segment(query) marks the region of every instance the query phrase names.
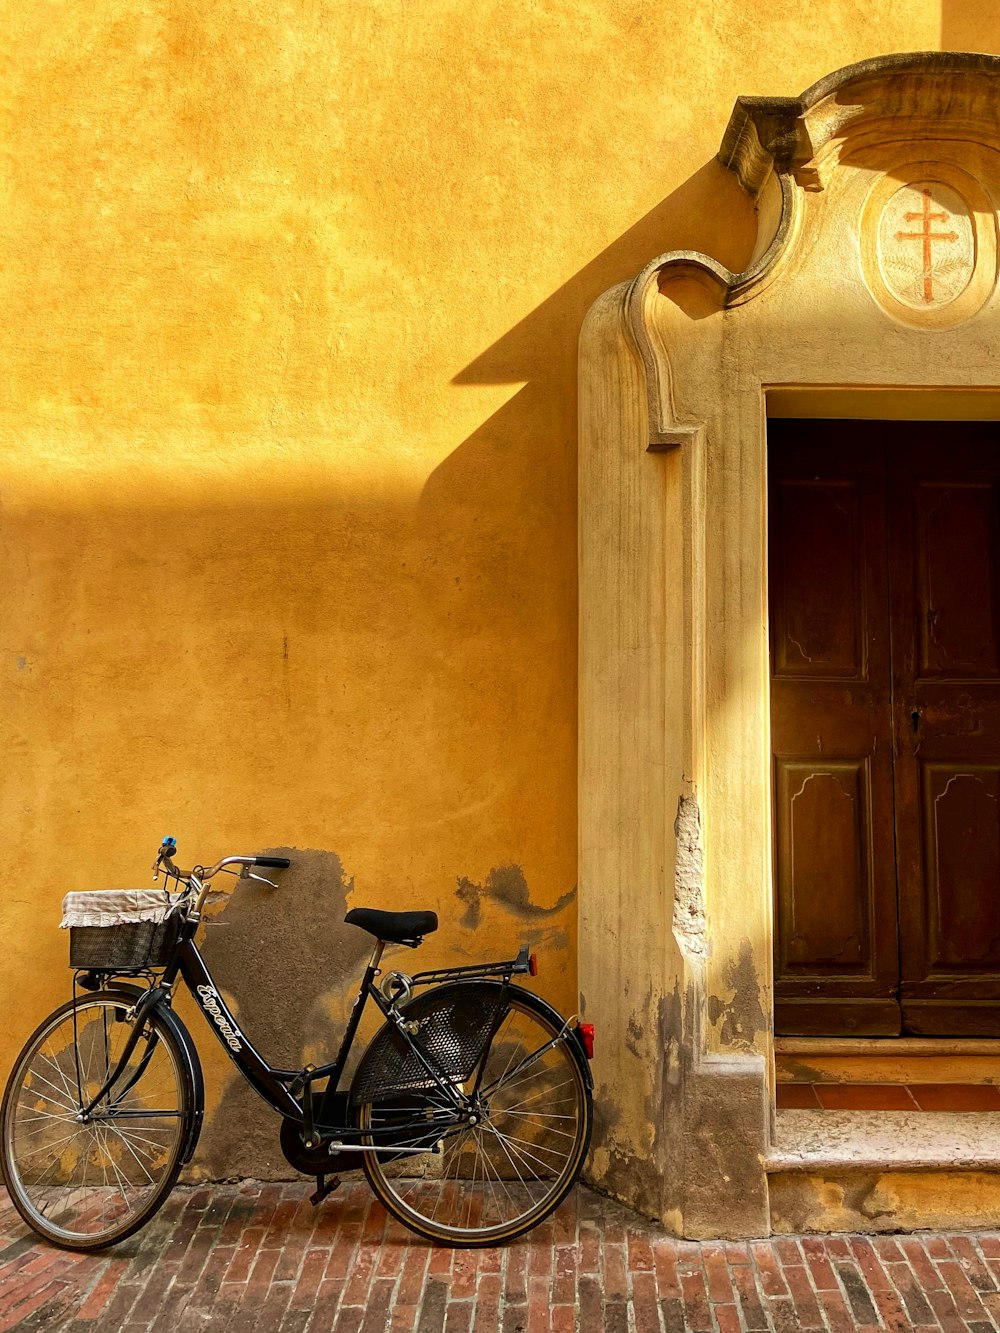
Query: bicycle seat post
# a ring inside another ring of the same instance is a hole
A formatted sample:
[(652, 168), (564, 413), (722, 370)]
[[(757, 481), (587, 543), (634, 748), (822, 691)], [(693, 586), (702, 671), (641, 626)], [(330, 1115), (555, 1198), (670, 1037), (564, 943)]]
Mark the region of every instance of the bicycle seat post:
[(320, 1099), (316, 1116), (320, 1125), (330, 1124), (336, 1104), (337, 1086), (359, 1026), (367, 1000), (370, 987), (379, 971), (379, 966), (385, 947), (385, 941), (377, 940), (374, 946), (357, 994), (341, 1043), (334, 1070)]

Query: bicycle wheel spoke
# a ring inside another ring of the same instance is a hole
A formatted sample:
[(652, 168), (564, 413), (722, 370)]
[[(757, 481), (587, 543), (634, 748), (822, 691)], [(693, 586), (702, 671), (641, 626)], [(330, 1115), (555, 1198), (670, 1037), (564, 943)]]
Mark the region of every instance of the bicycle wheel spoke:
[[(51, 1134), (52, 1130), (51, 1124), (42, 1124), (41, 1126), (27, 1131), (24, 1136), (27, 1139), (37, 1138), (41, 1135)], [(61, 1118), (56, 1118), (58, 1124), (65, 1125), (74, 1123), (75, 1117), (65, 1119)], [(45, 1143), (51, 1143), (50, 1139)]]
[[(549, 1127), (545, 1132), (550, 1135), (555, 1135), (569, 1140), (574, 1141), (576, 1137), (573, 1133), (553, 1127)], [(516, 1116), (528, 1116), (530, 1113), (516, 1112), (509, 1112), (505, 1110), (497, 1113), (496, 1119), (512, 1114)], [(536, 1118), (530, 1115), (531, 1120)]]
[(138, 1164), (150, 1185), (155, 1185), (153, 1177), (149, 1174), (141, 1160), (134, 1150), (126, 1137), (114, 1125), (109, 1125), (109, 1129), (116, 1134)]
[(571, 1086), (571, 1081), (567, 1080), (557, 1085), (555, 1089), (544, 1088), (530, 1097), (516, 1103), (510, 1108), (504, 1108), (512, 1110), (522, 1108), (541, 1097), (550, 1095), (552, 1091), (556, 1091), (563, 1087)]
[[(50, 1088), (60, 1097), (63, 1095), (62, 1090), (35, 1070), (32, 1073), (32, 1079), (37, 1081), (43, 1083)], [(67, 1107), (71, 1107), (75, 1108), (77, 1104), (75, 1100), (67, 1103)]]
[(508, 1159), (515, 1174), (522, 1185), (525, 1183), (518, 1169), (518, 1166), (515, 1160), (503, 1139), (497, 1136), (497, 1139), (501, 1149)]
[[(574, 1121), (576, 1117), (567, 1113), (552, 1113), (537, 1111), (526, 1111), (505, 1107), (496, 1113), (505, 1116), (511, 1116), (539, 1121), (559, 1120), (566, 1121)], [(570, 1133), (553, 1128), (548, 1132), (555, 1133), (563, 1133), (570, 1137), (576, 1137)]]
[(54, 1120), (64, 1123), (72, 1123), (75, 1119), (75, 1115), (59, 1115), (49, 1112), (40, 1111), (36, 1109), (35, 1114), (22, 1117), (22, 1123), (30, 1123), (34, 1121), (50, 1120)]
[[(501, 1135), (492, 1124), (491, 1130), (506, 1151), (513, 1154), (518, 1160), (524, 1164), (534, 1180), (538, 1181), (542, 1179), (531, 1167), (529, 1163), (530, 1154), (526, 1154), (520, 1149), (506, 1136)], [(540, 1162), (539, 1165), (546, 1165)]]
[(156, 1140), (148, 1139), (130, 1128), (127, 1133), (121, 1129), (112, 1121), (103, 1122), (108, 1130), (120, 1137), (123, 1141), (136, 1144), (144, 1145), (156, 1151), (148, 1154), (150, 1161), (154, 1159), (157, 1153), (162, 1152), (164, 1144)]
[(514, 1087), (534, 1076), (531, 1072), (535, 1064), (554, 1048), (554, 1043), (550, 1042), (519, 1060), (516, 1066), (511, 1071), (505, 1073), (484, 1091), (485, 1095), (492, 1095), (502, 1087)]
[[(497, 1217), (501, 1217), (501, 1210), (499, 1200), (490, 1171), (489, 1153), (484, 1153), (484, 1167), (486, 1174), (486, 1179), (490, 1189), (494, 1202), (495, 1213)], [(494, 1173), (500, 1181), (499, 1175), (494, 1168)], [(508, 1190), (508, 1199), (510, 1197)]]
[[(78, 1132), (75, 1128), (73, 1131), (57, 1139), (45, 1142), (35, 1147), (29, 1149), (26, 1155), (29, 1159), (41, 1153), (50, 1154), (56, 1148), (63, 1144), (70, 1143), (77, 1137)], [(54, 1161), (53, 1166), (57, 1164)]]
[[(566, 1155), (554, 1149), (550, 1149), (531, 1140), (503, 1133), (495, 1124), (491, 1123), (489, 1128), (506, 1143), (511, 1145), (513, 1151), (519, 1151), (539, 1162), (543, 1167), (547, 1165), (542, 1158), (535, 1157), (529, 1148), (533, 1148), (540, 1152), (546, 1153), (561, 1160), (565, 1160)], [(518, 1149), (515, 1145), (529, 1145)]]
[[(502, 1041), (505, 1030), (510, 1026), (513, 1010), (509, 1010), (493, 1040), (492, 1047), (502, 1049)], [(518, 1053), (517, 1043), (513, 1041), (506, 1066), (500, 1077), (500, 1081), (506, 1076)], [(484, 1094), (489, 1092), (488, 1086), (484, 1091)]]
[(107, 1147), (106, 1135), (104, 1135), (102, 1144), (104, 1152), (111, 1164), (112, 1169), (115, 1175), (120, 1194), (127, 1209), (129, 1206), (129, 1200), (124, 1185), (124, 1180), (114, 1160)]
[(63, 1090), (67, 1099), (67, 1104), (71, 1105), (75, 1104), (74, 1088), (73, 1090), (68, 1081), (62, 1068), (57, 1061), (48, 1056), (42, 1050), (41, 1056), (52, 1069), (63, 1085)]

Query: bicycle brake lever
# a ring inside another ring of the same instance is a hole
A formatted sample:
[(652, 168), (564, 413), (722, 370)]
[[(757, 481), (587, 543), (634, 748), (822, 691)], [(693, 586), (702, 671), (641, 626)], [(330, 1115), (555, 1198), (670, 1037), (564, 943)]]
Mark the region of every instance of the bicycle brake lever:
[(278, 888), (277, 884), (262, 876), (253, 873), (248, 869), (245, 868), (245, 875), (243, 877), (263, 883), (275, 889)]

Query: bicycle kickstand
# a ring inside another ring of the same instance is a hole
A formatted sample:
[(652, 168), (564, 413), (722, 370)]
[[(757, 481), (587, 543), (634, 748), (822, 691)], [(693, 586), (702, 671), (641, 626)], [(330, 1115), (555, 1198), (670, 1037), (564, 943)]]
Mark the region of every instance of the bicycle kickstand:
[(334, 1176), (328, 1178), (323, 1174), (318, 1174), (316, 1178), (317, 1182), (317, 1189), (310, 1197), (310, 1201), (313, 1206), (317, 1206), (342, 1183), (340, 1177)]

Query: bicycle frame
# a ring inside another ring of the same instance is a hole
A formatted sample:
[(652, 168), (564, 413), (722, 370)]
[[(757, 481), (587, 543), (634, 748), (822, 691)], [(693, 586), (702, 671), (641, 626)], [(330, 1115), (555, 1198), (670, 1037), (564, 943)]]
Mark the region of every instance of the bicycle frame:
[[(387, 999), (375, 984), (385, 943), (376, 941), (334, 1061), (324, 1065), (294, 1071), (273, 1066), (262, 1056), (240, 1027), (217, 987), (194, 939), (199, 920), (194, 916), (186, 922), (172, 958), (161, 978), (136, 1004), (136, 1017), (159, 1004), (169, 1004), (172, 989), (179, 975), (198, 1004), (207, 1023), (244, 1079), (272, 1109), (282, 1116), (302, 1123), (308, 1137), (332, 1138), (357, 1132), (355, 1125), (334, 1123), (330, 1113), (337, 1108), (340, 1084), (368, 999), (372, 998), (387, 1022), (393, 1022), (403, 1041), (459, 1113), (469, 1099), (444, 1078), (411, 1038), (394, 1000)], [(528, 973), (532, 966), (525, 947), (516, 959), (505, 962), (435, 970), (413, 976), (411, 986), (491, 976), (502, 977), (506, 986), (515, 973)], [(140, 1034), (142, 1023), (138, 1022), (105, 1086), (94, 1096), (85, 1111), (98, 1104), (126, 1066)], [(324, 1078), (330, 1079), (320, 1101), (320, 1125), (314, 1128), (311, 1084)], [(366, 1129), (366, 1141), (381, 1135), (389, 1139), (402, 1129), (427, 1128), (426, 1120), (413, 1125)]]

